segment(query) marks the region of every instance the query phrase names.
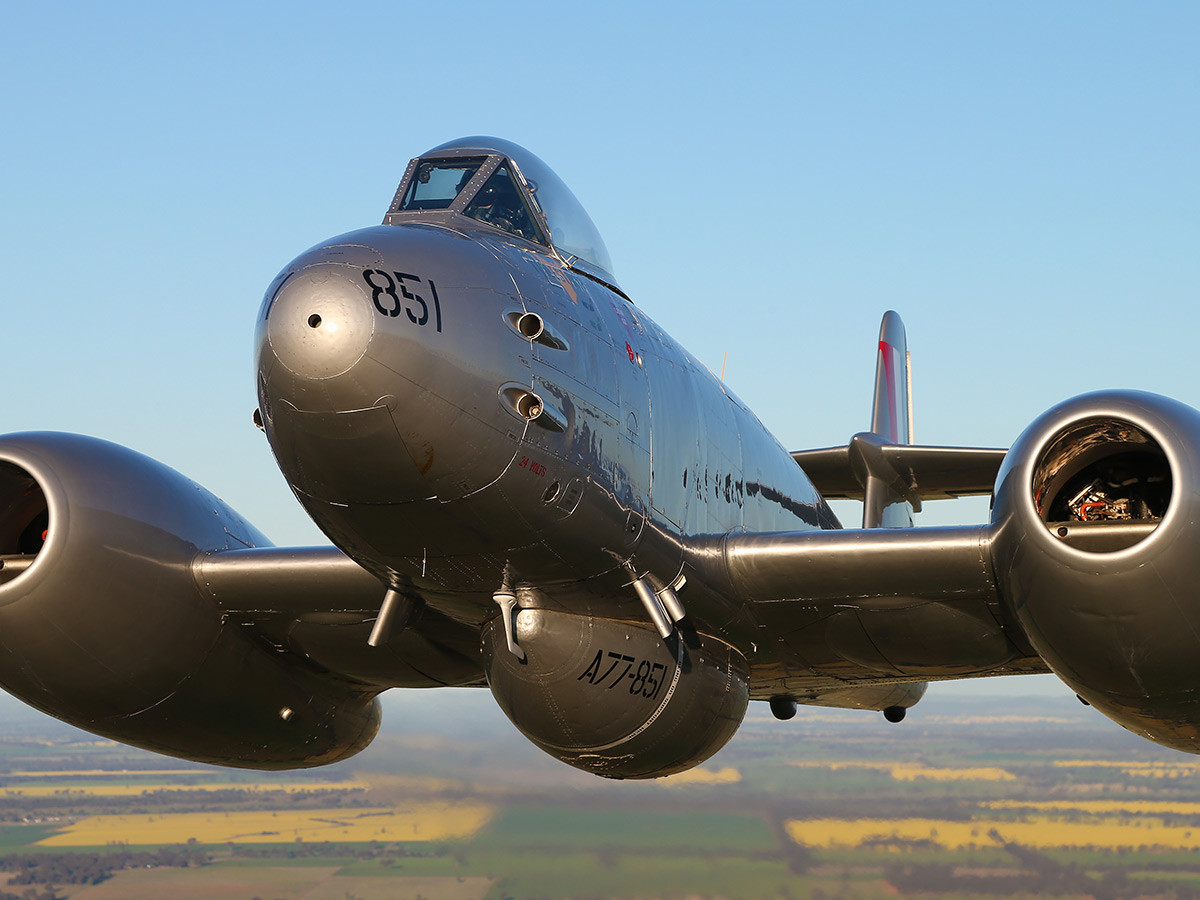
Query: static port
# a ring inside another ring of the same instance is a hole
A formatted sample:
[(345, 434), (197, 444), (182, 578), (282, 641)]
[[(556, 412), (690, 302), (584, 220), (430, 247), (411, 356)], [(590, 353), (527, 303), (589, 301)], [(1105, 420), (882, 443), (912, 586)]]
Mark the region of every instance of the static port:
[(322, 323), (321, 315), (313, 314), (309, 316), (307, 321), (309, 326), (314, 329), (318, 328)]

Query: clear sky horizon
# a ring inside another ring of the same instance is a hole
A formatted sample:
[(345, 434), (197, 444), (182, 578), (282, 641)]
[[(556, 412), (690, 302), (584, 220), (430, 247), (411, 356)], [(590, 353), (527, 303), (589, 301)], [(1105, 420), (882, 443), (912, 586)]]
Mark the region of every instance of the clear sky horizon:
[[(326, 543), (289, 493), (254, 426), (253, 319), (265, 285), (294, 256), (325, 237), (380, 222), (409, 157), (462, 134), (498, 134), (536, 152), (572, 187), (605, 236), (621, 286), (650, 315), (727, 382), (789, 448), (836, 445), (867, 426), (879, 316), (890, 307), (905, 317), (913, 357), (918, 441), (1007, 447), (1036, 415), (1060, 400), (1099, 387), (1150, 389), (1200, 407), (1200, 363), (1196, 355), (1200, 130), (1200, 6), (1181, 2), (948, 3), (492, 4), (470, 1), (453, 4), (7, 4), (5, 14), (2, 228), (4, 431), (55, 429), (100, 435), (163, 460), (214, 491), (280, 544)], [(985, 507), (944, 503), (923, 522), (979, 521)]]

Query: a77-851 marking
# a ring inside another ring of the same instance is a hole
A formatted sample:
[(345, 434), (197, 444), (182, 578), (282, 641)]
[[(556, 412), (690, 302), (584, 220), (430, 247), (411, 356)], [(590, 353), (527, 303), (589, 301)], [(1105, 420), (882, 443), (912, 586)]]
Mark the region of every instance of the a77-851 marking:
[[(666, 680), (667, 666), (662, 663), (639, 660), (629, 655), (608, 651), (607, 658), (613, 661), (601, 675), (605, 658), (605, 651), (599, 649), (594, 659), (584, 672), (577, 677), (577, 681), (588, 679), (589, 684), (599, 687), (625, 662), (624, 669), (620, 671), (608, 686), (607, 690), (612, 690), (627, 677), (630, 679), (629, 694), (638, 694), (650, 700), (657, 696)], [(662, 677), (655, 677), (661, 671)]]

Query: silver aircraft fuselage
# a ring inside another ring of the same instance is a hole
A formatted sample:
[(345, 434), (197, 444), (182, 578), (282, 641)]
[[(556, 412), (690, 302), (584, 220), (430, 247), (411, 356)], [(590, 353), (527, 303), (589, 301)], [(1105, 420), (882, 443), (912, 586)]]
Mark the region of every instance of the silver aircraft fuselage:
[[(495, 612), (489, 601), (506, 571), (510, 579), (603, 616), (641, 615), (631, 578), (648, 572), (665, 585), (675, 579), (706, 536), (840, 527), (831, 510), (787, 452), (733, 393), (613, 287), (570, 268), (549, 251), (459, 217), (459, 221), (397, 223), (354, 231), (309, 250), (286, 267), (268, 292), (259, 320), (259, 386), (263, 420), (280, 464), (305, 508), (341, 549), (386, 581), (415, 591), (441, 611), (475, 627)], [(697, 587), (688, 591), (688, 612), (706, 621), (728, 623), (745, 617), (737, 598)], [(755, 623), (745, 620), (746, 639), (752, 642)]]

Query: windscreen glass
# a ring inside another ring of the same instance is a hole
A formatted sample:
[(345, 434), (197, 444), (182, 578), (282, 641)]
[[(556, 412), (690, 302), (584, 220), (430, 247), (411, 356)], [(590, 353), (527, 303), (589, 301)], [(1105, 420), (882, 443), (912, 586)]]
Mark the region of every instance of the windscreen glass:
[(433, 155), (444, 150), (488, 150), (506, 156), (513, 161), (528, 185), (534, 201), (544, 214), (549, 231), (549, 242), (565, 256), (576, 257), (588, 263), (613, 284), (612, 267), (607, 250), (592, 220), (565, 183), (538, 157), (517, 144), (493, 137), (474, 136), (449, 142), (433, 149), (426, 155)]
[(502, 165), (494, 172), (464, 211), (465, 215), (529, 240), (544, 242), (542, 234), (516, 186), (507, 166)]
[(451, 160), (423, 161), (419, 162), (410, 185), (401, 206), (401, 210), (408, 211), (447, 209), (483, 163), (485, 158), (466, 158)]

